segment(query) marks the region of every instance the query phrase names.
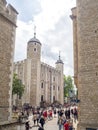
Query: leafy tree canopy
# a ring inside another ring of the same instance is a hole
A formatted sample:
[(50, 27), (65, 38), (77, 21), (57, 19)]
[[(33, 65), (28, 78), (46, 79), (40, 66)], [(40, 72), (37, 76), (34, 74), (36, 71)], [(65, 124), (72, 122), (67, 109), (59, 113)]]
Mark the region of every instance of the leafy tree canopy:
[(24, 90), (24, 85), (23, 85), (21, 80), (19, 78), (18, 80), (17, 74), (14, 73), (13, 78), (12, 92), (13, 95), (16, 94), (20, 97), (22, 97)]
[(65, 97), (69, 97), (70, 96), (70, 92), (73, 92), (74, 84), (73, 86), (73, 81), (71, 76), (64, 76), (64, 95)]

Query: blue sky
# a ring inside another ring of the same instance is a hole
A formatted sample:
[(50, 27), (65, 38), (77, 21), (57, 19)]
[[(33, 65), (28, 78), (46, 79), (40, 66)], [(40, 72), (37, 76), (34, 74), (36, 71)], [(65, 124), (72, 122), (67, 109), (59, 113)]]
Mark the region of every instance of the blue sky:
[(71, 16), (71, 8), (75, 7), (75, 1), (77, 0), (15, 0), (7, 0), (7, 3), (9, 3), (17, 10), (19, 14), (17, 20), (17, 27), (18, 25), (16, 32), (15, 51), (15, 56), (14, 60), (16, 61), (25, 59), (26, 58), (27, 48), (27, 43), (34, 35), (33, 36), (34, 30), (34, 25), (36, 25), (36, 31), (37, 37), (40, 41), (42, 44), (42, 55), (41, 59), (43, 63), (44, 62), (52, 66), (55, 66), (55, 62), (57, 61), (59, 53), (60, 50), (61, 54), (61, 59), (63, 60), (64, 64), (64, 74), (73, 76), (73, 49), (72, 22), (69, 16), (70, 14)]

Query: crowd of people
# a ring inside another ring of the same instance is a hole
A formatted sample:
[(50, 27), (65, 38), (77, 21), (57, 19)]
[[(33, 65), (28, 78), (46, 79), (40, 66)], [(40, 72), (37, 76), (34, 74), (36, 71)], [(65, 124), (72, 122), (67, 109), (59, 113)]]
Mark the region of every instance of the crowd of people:
[(73, 125), (73, 121), (75, 121), (75, 123), (78, 118), (78, 113), (77, 108), (75, 105), (74, 107), (69, 107), (64, 109), (66, 110), (63, 109), (59, 111), (58, 112), (58, 123), (57, 121), (59, 128), (59, 130), (63, 130), (61, 129), (66, 130), (73, 130), (74, 129)]
[[(42, 108), (35, 108), (23, 109), (21, 112), (20, 110), (19, 117), (23, 116), (27, 118), (26, 119), (25, 126), (26, 130), (28, 130), (33, 127), (37, 126), (38, 128), (38, 130), (44, 130), (44, 127), (45, 123), (53, 119), (53, 118), (57, 118), (57, 120), (58, 130), (72, 130), (74, 129), (73, 125), (73, 121), (75, 122), (78, 118), (78, 114), (77, 110), (78, 111), (76, 106), (64, 106), (66, 107), (58, 108), (54, 107)], [(33, 126), (30, 126), (30, 123), (29, 116), (32, 115), (32, 120)]]

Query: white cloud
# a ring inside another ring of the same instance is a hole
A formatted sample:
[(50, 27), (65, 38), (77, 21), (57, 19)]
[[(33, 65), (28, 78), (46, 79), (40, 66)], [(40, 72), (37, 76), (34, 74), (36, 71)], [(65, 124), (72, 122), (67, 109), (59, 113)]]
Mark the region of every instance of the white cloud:
[(54, 26), (62, 16), (66, 16), (64, 15), (69, 14), (71, 13), (70, 9), (71, 9), (73, 5), (74, 7), (75, 1), (75, 0), (41, 0), (41, 5), (42, 9), (41, 13), (35, 16), (34, 19), (35, 25), (36, 23), (38, 30), (39, 28), (40, 33), (44, 31), (51, 30), (49, 29), (54, 29)]
[[(37, 37), (42, 43), (42, 60), (47, 63), (54, 66), (57, 59), (58, 59), (59, 51), (61, 51), (61, 57), (64, 62), (64, 73), (67, 75), (73, 75), (73, 57), (72, 38), (72, 22), (69, 16), (71, 13), (71, 8), (74, 7), (75, 3), (75, 0), (39, 0), (42, 8), (41, 12), (35, 15), (33, 21), (32, 20), (32, 19), (27, 22), (18, 20), (18, 25), (16, 38), (15, 55), (15, 61), (24, 59), (25, 58), (26, 58), (27, 41), (31, 38), (33, 37), (33, 30), (35, 24), (37, 27)], [(27, 17), (27, 14), (26, 15)]]

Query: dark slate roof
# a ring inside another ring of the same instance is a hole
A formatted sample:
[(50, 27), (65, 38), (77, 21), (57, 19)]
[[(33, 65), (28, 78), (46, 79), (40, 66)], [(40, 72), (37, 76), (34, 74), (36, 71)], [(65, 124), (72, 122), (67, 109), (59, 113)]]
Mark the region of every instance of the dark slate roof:
[(59, 63), (64, 64), (62, 60), (60, 59), (58, 60), (57, 60), (56, 64), (58, 64)]
[(35, 43), (39, 43), (41, 46), (41, 42), (35, 37), (33, 38), (31, 38), (28, 42), (28, 43), (32, 42)]
[(60, 55), (59, 58), (56, 63), (57, 65), (59, 63), (64, 64), (62, 60), (60, 59)]

